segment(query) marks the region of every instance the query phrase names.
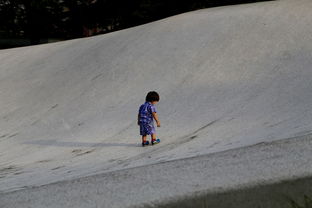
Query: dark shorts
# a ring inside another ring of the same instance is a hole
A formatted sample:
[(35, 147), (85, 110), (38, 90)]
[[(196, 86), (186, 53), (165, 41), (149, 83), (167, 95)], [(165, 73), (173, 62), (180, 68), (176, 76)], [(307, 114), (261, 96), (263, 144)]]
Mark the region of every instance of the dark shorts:
[(140, 126), (140, 135), (144, 136), (147, 135), (155, 134), (155, 128), (153, 123), (141, 123)]

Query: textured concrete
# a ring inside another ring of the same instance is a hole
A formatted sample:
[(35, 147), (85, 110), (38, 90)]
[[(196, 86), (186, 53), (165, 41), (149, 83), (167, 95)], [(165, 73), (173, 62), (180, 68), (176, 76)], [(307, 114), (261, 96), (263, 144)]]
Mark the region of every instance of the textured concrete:
[[(206, 9), (179, 15), (141, 26), (100, 36), (37, 46), (5, 50), (0, 50), (0, 189), (2, 198), (12, 196), (5, 194), (17, 190), (23, 190), (25, 199), (30, 199), (31, 187), (56, 183), (60, 184), (57, 189), (49, 188), (45, 198), (60, 189), (71, 195), (71, 182), (64, 182), (95, 175), (116, 174), (126, 174), (132, 168), (163, 163), (169, 161), (211, 154), (261, 143), (309, 135), (312, 129), (312, 69), (312, 12), (312, 0), (282, 0), (269, 2)], [(144, 148), (140, 147), (139, 129), (136, 123), (138, 107), (144, 102), (145, 94), (151, 90), (157, 90), (162, 98), (157, 106), (162, 126), (157, 132), (162, 142), (157, 146)], [(153, 187), (154, 197), (146, 200), (164, 199), (163, 194), (167, 196), (170, 189), (166, 190), (158, 171), (149, 172), (149, 177), (160, 183), (152, 183), (147, 178), (141, 190), (128, 201), (129, 205), (144, 202), (145, 187)], [(112, 197), (112, 206), (124, 205), (122, 191), (111, 192), (106, 188), (107, 195), (98, 195), (97, 201), (80, 202), (75, 199), (85, 200), (81, 193), (89, 191), (78, 188), (68, 200), (80, 204), (99, 204), (108, 197)], [(258, 165), (261, 170), (269, 172), (266, 179), (281, 180), (284, 176), (288, 179), (293, 177), (294, 166), (282, 165), (289, 171), (275, 179), (273, 164), (268, 165), (261, 160)], [(184, 180), (185, 186), (196, 186), (200, 178), (194, 184), (186, 172), (172, 172), (180, 182)], [(259, 173), (245, 165), (244, 171), (257, 179)], [(138, 172), (138, 180), (129, 180), (128, 189), (124, 187), (116, 190), (129, 190), (141, 179)], [(225, 164), (219, 172), (230, 175), (234, 170), (240, 173), (241, 169), (227, 169)], [(223, 176), (221, 189), (230, 186), (232, 181), (226, 181)], [(210, 184), (203, 183), (201, 190), (210, 189)], [(184, 186), (177, 188), (182, 194), (192, 193), (183, 190)], [(237, 155), (243, 161), (247, 160), (246, 155)], [(55, 202), (58, 198), (52, 198), (46, 203)], [(310, 166), (304, 166), (305, 170), (309, 173)], [(217, 173), (212, 181), (218, 180)], [(196, 167), (193, 171), (202, 171)], [(253, 183), (252, 176), (248, 183)]]
[(311, 195), (312, 187), (311, 175), (312, 171), (312, 135), (296, 138), (268, 143), (263, 143), (251, 146), (203, 156), (161, 163), (154, 165), (145, 166), (86, 177), (75, 180), (60, 182), (39, 187), (32, 187), (27, 189), (0, 195), (0, 207), (43, 207), (133, 207), (214, 207), (218, 208), (233, 207), (261, 207), (271, 208), (287, 207), (289, 198), (296, 200), (302, 200), (304, 194)]

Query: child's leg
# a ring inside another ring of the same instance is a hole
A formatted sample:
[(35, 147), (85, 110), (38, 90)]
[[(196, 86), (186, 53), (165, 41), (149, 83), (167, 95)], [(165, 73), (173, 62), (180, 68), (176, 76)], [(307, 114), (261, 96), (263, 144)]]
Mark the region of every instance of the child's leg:
[(156, 134), (151, 134), (151, 138), (153, 140), (151, 141), (156, 140)]
[(142, 142), (143, 144), (146, 140), (146, 137), (148, 136), (144, 135), (142, 137)]

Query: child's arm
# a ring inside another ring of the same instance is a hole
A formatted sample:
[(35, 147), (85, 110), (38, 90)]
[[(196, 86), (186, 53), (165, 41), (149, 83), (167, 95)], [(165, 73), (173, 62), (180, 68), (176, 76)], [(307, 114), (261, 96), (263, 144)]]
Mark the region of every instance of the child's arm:
[(155, 118), (156, 124), (157, 122), (157, 127), (160, 127), (160, 120), (159, 122), (158, 116), (156, 112), (154, 112), (152, 113), (154, 120)]

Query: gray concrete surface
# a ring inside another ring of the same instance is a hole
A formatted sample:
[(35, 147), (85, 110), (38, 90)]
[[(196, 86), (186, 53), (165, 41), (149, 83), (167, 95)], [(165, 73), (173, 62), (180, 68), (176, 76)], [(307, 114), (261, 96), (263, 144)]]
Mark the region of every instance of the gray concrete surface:
[(312, 188), (311, 184), (312, 164), (312, 134), (303, 137), (258, 144), (248, 147), (240, 148), (198, 157), (167, 162), (97, 175), (69, 181), (63, 181), (38, 187), (29, 187), (23, 190), (0, 195), (0, 207), (24, 207), (79, 207), (83, 208), (90, 207), (105, 207), (109, 208), (118, 207), (219, 207), (262, 207), (271, 208), (288, 207), (289, 198), (302, 202), (304, 194), (311, 195)]
[[(244, 154), (244, 147), (260, 143), (298, 137), (310, 134), (312, 129), (312, 78), (312, 13), (312, 0), (280, 0), (275, 1), (200, 10), (179, 15), (141, 26), (94, 37), (23, 48), (0, 50), (0, 192), (2, 203), (9, 207), (15, 193), (31, 207), (39, 207), (39, 202), (52, 206), (56, 201), (84, 206), (102, 204), (108, 199), (113, 207), (124, 206), (123, 195), (131, 193), (131, 200), (127, 198), (127, 206), (157, 200), (190, 194), (194, 191), (204, 191), (216, 188), (213, 183), (218, 182), (222, 190), (247, 183), (255, 186), (265, 172), (265, 180), (277, 181), (299, 177), (304, 173), (310, 174), (310, 167), (305, 156), (285, 159), (283, 175), (276, 175), (274, 160), (260, 155), (258, 160), (254, 157), (260, 172), (242, 164), (248, 160), (249, 155)], [(157, 106), (162, 126), (156, 130), (162, 142), (157, 146), (144, 148), (140, 147), (139, 129), (136, 123), (138, 107), (144, 102), (145, 94), (153, 89), (160, 93), (161, 99)], [(189, 171), (179, 172), (180, 168), (187, 167), (189, 159), (217, 153), (240, 148), (237, 160), (223, 161), (219, 168), (218, 164), (210, 182), (199, 184), (206, 176), (195, 172), (201, 172), (200, 164)], [(177, 160), (184, 166), (171, 166), (173, 171), (163, 174), (174, 174), (178, 184), (171, 184), (165, 175), (158, 175), (168, 162)], [(106, 177), (111, 177), (113, 185), (117, 185), (114, 192), (101, 186)], [(141, 187), (139, 172), (145, 168), (148, 175)], [(244, 171), (245, 180), (224, 180), (239, 175)], [(100, 190), (104, 188), (89, 201), (89, 190)], [(37, 190), (42, 191), (42, 199), (32, 200)], [(144, 193), (153, 190), (156, 196), (146, 199)], [(131, 180), (123, 179), (129, 171), (133, 171)], [(176, 190), (176, 195), (171, 196), (168, 190)], [(138, 193), (132, 193), (131, 188), (136, 186)], [(261, 148), (255, 149), (255, 154), (261, 154)], [(14, 205), (23, 206), (21, 202), (17, 200)], [(295, 161), (304, 166), (295, 167)], [(275, 152), (265, 151), (268, 156)], [(69, 194), (58, 195), (58, 191)], [(117, 181), (124, 181), (122, 187)], [(83, 183), (85, 188), (80, 187), (79, 182)]]

